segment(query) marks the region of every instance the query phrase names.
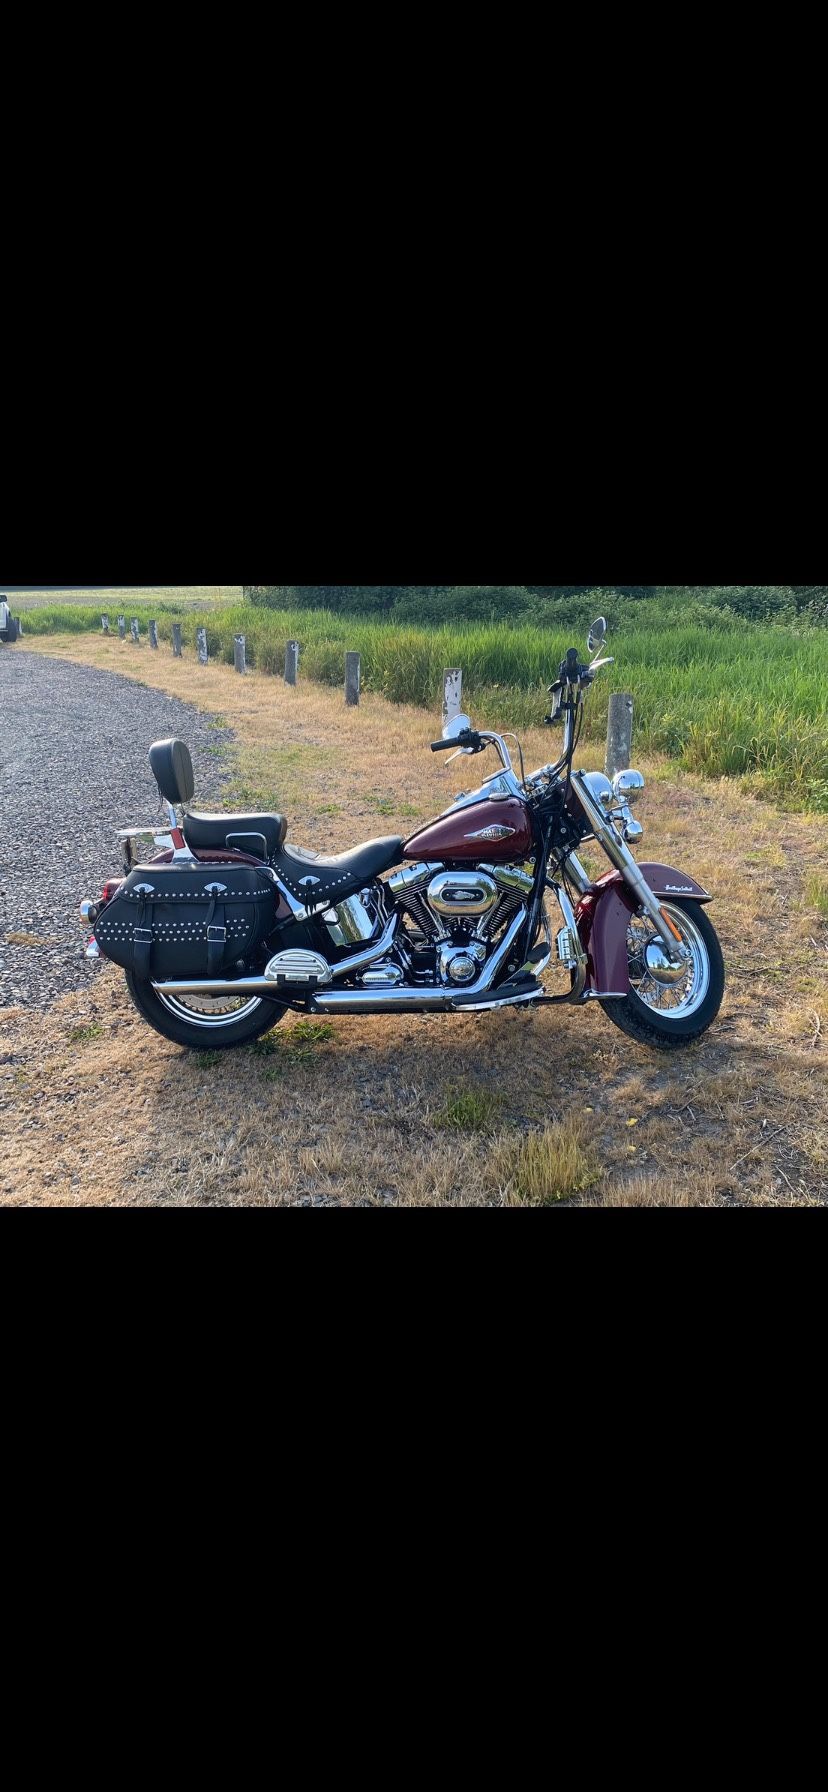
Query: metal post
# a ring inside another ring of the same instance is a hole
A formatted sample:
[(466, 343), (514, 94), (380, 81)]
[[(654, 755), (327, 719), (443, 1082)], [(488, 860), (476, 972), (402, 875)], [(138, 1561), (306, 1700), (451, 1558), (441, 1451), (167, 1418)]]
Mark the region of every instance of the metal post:
[(175, 657), (182, 657), (182, 630), (180, 624), (174, 623), (172, 628), (173, 650)]
[(110, 620), (109, 615), (105, 614), (101, 617), (102, 627), (102, 631), (105, 636), (108, 636), (110, 631)]
[(246, 663), (246, 637), (243, 635), (238, 635), (234, 637), (234, 660), (236, 672), (241, 675), (245, 675), (247, 670)]
[(462, 691), (463, 675), (461, 669), (447, 669), (444, 674), (443, 723), (444, 727), (456, 716), (462, 713)]
[(118, 631), (120, 640), (124, 640), (126, 635), (126, 620), (124, 616), (118, 616)]
[(157, 621), (151, 620), (149, 624), (149, 631), (150, 645), (152, 649), (157, 650), (159, 645), (158, 638)]
[(350, 707), (359, 706), (361, 686), (361, 657), (359, 653), (349, 651), (346, 655), (346, 705)]
[(140, 630), (138, 619), (133, 619), (131, 626), (131, 631), (132, 639), (135, 644), (139, 644)]
[(288, 685), (296, 686), (298, 678), (299, 644), (296, 640), (287, 643), (285, 669), (285, 681)]
[(208, 663), (208, 656), (207, 633), (206, 628), (202, 627), (197, 632), (198, 655), (200, 664), (206, 666)]
[(611, 780), (619, 770), (629, 769), (632, 755), (633, 699), (630, 694), (617, 693), (610, 696), (607, 742), (606, 774)]

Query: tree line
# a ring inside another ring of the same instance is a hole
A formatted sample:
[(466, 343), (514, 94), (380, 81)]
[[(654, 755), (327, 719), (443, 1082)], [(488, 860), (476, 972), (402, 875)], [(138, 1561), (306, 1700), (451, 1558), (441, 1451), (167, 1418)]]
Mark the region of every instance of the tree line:
[(436, 625), (442, 622), (539, 621), (566, 620), (566, 612), (579, 617), (589, 598), (615, 615), (627, 602), (646, 615), (650, 600), (660, 600), (666, 613), (712, 610), (727, 611), (749, 620), (785, 620), (795, 616), (818, 622), (828, 620), (828, 587), (650, 586), (631, 587), (580, 585), (530, 587), (522, 586), (265, 586), (243, 587), (247, 601), (276, 610), (323, 609), (336, 613), (385, 617), (401, 623)]

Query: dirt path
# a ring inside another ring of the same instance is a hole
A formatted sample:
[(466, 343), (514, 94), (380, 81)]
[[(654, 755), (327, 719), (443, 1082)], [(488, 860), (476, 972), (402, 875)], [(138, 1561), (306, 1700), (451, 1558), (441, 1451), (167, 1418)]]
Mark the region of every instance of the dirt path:
[[(270, 1048), (220, 1061), (184, 1055), (146, 1030), (129, 1008), (120, 977), (108, 967), (43, 1017), (17, 1009), (0, 1015), (0, 1085), (6, 1149), (0, 1175), (0, 1202), (25, 1203), (360, 1205), (498, 1204), (516, 1199), (508, 1174), (508, 1149), (551, 1121), (580, 1128), (594, 1156), (594, 1176), (579, 1200), (608, 1205), (809, 1205), (828, 1201), (828, 929), (808, 901), (809, 881), (828, 859), (826, 818), (779, 815), (729, 784), (707, 785), (646, 762), (648, 790), (641, 809), (647, 855), (690, 869), (711, 887), (728, 964), (729, 990), (721, 1019), (709, 1037), (680, 1058), (655, 1058), (618, 1035), (598, 1009), (448, 1018), (342, 1019), (329, 1027), (290, 1022), (271, 1037)], [(291, 815), (294, 840), (339, 849), (375, 832), (408, 832), (443, 806), (456, 784), (427, 751), (434, 719), (373, 697), (347, 713), (338, 694), (309, 684), (291, 692), (279, 680), (235, 674), (101, 640), (52, 640), (37, 650), (116, 671), (220, 715), (232, 729), (230, 798), (282, 807)], [(548, 757), (548, 734), (525, 738), (530, 761)]]

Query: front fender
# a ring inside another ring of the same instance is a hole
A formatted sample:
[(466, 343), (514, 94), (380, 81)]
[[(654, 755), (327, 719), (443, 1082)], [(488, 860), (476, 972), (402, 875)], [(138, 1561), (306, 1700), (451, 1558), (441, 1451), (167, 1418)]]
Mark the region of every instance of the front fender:
[[(582, 899), (576, 915), (580, 939), (588, 958), (587, 995), (621, 997), (629, 994), (627, 935), (629, 917), (637, 907), (636, 899), (619, 871), (612, 871), (596, 883)], [(642, 863), (639, 867), (655, 895), (666, 900), (673, 896), (686, 896), (704, 905), (712, 900), (712, 896), (689, 875), (660, 864)]]

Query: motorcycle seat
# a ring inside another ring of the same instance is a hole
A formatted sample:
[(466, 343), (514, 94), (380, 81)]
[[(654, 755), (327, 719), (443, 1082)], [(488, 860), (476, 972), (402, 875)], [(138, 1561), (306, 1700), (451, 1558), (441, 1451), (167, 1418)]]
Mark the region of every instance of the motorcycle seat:
[(403, 857), (404, 840), (399, 837), (385, 837), (370, 841), (353, 850), (334, 857), (326, 857), (305, 849), (284, 844), (271, 859), (272, 867), (295, 899), (306, 906), (335, 905), (373, 881), (383, 872), (400, 863)]
[(286, 817), (269, 813), (221, 814), (187, 813), (184, 818), (183, 829), (184, 838), (191, 851), (234, 850), (264, 860), (272, 860), (285, 842), (288, 825)]

